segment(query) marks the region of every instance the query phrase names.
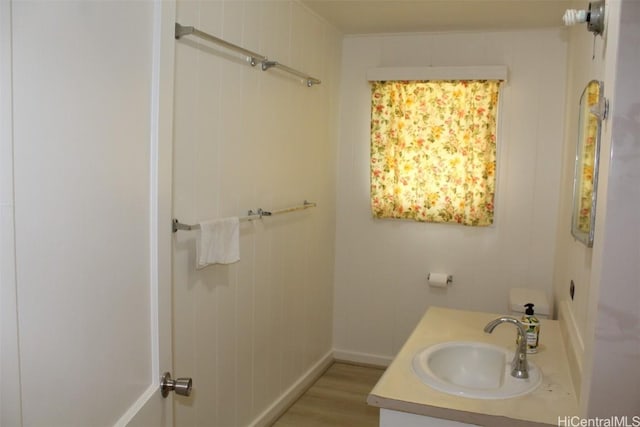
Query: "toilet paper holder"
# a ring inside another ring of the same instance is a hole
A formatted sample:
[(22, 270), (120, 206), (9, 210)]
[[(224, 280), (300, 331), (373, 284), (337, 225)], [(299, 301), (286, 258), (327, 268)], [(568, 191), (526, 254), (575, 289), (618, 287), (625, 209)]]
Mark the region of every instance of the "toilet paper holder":
[(451, 284), (453, 281), (453, 276), (451, 275), (439, 273), (428, 273), (427, 278), (427, 280), (431, 286), (436, 286), (441, 285), (443, 286)]

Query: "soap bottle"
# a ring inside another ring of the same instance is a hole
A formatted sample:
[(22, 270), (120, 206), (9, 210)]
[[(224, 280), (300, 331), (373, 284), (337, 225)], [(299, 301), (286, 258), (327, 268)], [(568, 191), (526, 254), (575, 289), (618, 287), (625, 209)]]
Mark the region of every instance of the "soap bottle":
[(539, 339), (540, 325), (539, 321), (534, 314), (534, 303), (528, 303), (524, 305), (526, 309), (521, 321), (524, 325), (526, 330), (527, 353), (531, 354), (537, 352)]

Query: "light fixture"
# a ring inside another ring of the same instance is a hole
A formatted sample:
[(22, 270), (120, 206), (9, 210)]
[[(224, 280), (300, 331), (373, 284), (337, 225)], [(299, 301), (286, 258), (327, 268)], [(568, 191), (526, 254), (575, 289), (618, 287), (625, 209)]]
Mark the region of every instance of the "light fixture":
[(605, 1), (595, 1), (589, 3), (588, 10), (582, 10), (570, 9), (566, 10), (563, 18), (564, 24), (568, 26), (580, 23), (587, 23), (587, 27), (588, 31), (592, 32), (596, 35), (602, 35), (604, 29), (605, 7)]

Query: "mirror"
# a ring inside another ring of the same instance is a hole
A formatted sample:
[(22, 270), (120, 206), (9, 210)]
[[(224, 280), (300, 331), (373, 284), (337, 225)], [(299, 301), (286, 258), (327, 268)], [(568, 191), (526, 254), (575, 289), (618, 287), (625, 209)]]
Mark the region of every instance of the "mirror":
[(574, 175), (572, 230), (572, 235), (589, 247), (593, 247), (595, 217), (597, 194), (597, 186), (600, 140), (601, 126), (604, 110), (603, 87), (602, 82), (592, 80), (587, 84), (580, 98), (578, 127), (579, 126)]

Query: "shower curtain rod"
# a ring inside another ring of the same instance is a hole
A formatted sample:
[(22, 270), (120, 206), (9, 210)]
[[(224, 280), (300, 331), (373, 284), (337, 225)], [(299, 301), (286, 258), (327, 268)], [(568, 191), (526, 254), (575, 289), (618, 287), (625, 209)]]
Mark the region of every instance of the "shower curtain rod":
[[(306, 209), (317, 206), (316, 202), (309, 202), (305, 200), (302, 205), (291, 207), (273, 211), (265, 211), (260, 208), (257, 211), (249, 210), (247, 216), (239, 217), (239, 221), (244, 222), (259, 219), (265, 216), (271, 216)], [(174, 233), (180, 230), (185, 230), (187, 231), (200, 229), (200, 225), (196, 224), (192, 225), (180, 223), (178, 219), (173, 219), (172, 224), (172, 230)]]
[(251, 51), (204, 32), (192, 26), (185, 26), (175, 23), (175, 38), (179, 39), (184, 36), (189, 35), (193, 35), (222, 46), (228, 49), (242, 54), (246, 56), (251, 66), (255, 66), (260, 61), (263, 72), (271, 68), (276, 68), (288, 73), (304, 79), (308, 87), (322, 83), (319, 79), (312, 77), (305, 73), (294, 69), (275, 61), (269, 61), (267, 57)]

